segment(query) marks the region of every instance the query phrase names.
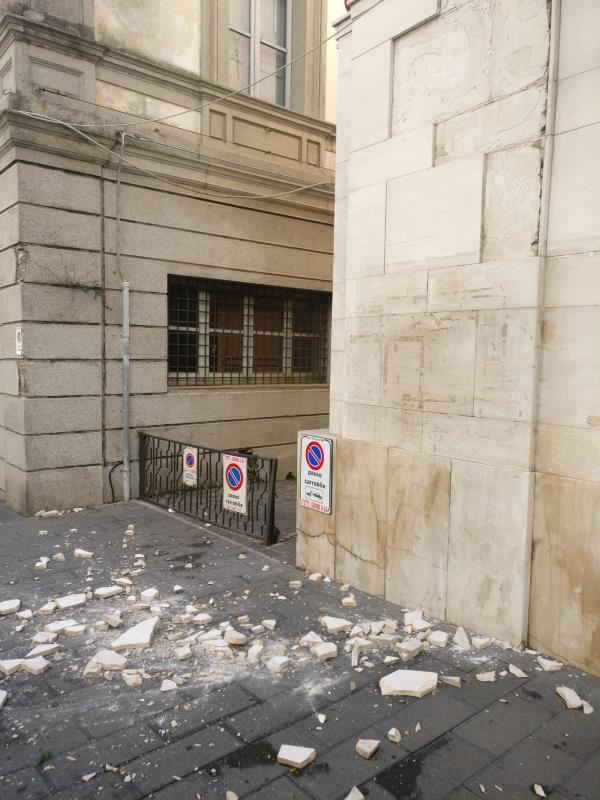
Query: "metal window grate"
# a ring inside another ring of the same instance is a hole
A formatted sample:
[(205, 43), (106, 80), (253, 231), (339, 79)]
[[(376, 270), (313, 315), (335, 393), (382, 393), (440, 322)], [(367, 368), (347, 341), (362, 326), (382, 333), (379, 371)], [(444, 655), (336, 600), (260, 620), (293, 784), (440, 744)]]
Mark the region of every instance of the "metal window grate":
[(328, 340), (331, 297), (328, 293), (176, 276), (168, 276), (168, 365), (170, 385), (223, 385), (327, 383), (328, 361)]

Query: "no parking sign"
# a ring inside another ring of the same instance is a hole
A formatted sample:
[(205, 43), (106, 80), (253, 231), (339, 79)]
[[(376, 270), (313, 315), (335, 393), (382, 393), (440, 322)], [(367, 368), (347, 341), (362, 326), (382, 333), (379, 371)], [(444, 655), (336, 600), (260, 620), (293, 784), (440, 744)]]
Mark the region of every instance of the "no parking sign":
[(226, 454), (223, 454), (223, 508), (232, 511), (242, 514), (247, 514), (247, 459), (244, 457)]
[(183, 472), (182, 479), (184, 485), (193, 487), (197, 485), (198, 459), (198, 450), (194, 447), (185, 447), (183, 453)]
[(307, 507), (327, 514), (331, 514), (331, 476), (332, 444), (331, 440), (320, 437), (303, 435), (300, 442), (300, 504)]

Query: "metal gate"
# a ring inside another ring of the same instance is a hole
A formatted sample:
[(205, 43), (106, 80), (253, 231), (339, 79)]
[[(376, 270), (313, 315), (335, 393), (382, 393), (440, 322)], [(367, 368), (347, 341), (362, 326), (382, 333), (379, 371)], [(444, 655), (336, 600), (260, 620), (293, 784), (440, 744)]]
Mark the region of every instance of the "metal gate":
[[(227, 529), (261, 537), (268, 546), (277, 542), (279, 531), (275, 526), (275, 498), (277, 459), (266, 458), (240, 451), (222, 451), (167, 439), (139, 432), (139, 494), (142, 499)], [(242, 456), (247, 459), (247, 513), (243, 515), (223, 508), (223, 458), (224, 453)], [(192, 487), (183, 483), (183, 452), (186, 447), (196, 447), (198, 456), (197, 485)]]

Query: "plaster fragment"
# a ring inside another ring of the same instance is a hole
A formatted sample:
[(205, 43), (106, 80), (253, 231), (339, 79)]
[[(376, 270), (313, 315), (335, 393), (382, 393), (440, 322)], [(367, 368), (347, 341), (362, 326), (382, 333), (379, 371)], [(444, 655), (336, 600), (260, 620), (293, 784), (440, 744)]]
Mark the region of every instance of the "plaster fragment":
[(356, 753), (366, 759), (371, 758), (380, 746), (380, 740), (368, 739), (359, 739), (355, 746)]
[(281, 745), (277, 757), (278, 763), (298, 769), (302, 769), (315, 760), (316, 756), (316, 750), (312, 748), (288, 745)]

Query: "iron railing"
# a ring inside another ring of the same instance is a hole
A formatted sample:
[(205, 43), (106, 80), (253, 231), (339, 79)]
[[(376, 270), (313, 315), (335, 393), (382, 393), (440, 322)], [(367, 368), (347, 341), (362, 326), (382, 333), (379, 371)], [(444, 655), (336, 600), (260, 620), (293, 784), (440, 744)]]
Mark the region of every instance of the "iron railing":
[[(251, 453), (240, 451), (223, 451), (188, 443), (183, 443), (140, 432), (139, 437), (139, 498), (230, 530), (261, 537), (267, 545), (275, 544), (280, 531), (275, 527), (275, 501), (277, 466), (277, 459), (261, 457)], [(247, 514), (241, 514), (223, 508), (223, 457), (226, 453), (241, 456), (247, 459)], [(183, 454), (186, 447), (194, 447), (197, 451), (197, 486), (188, 486), (183, 483)]]

